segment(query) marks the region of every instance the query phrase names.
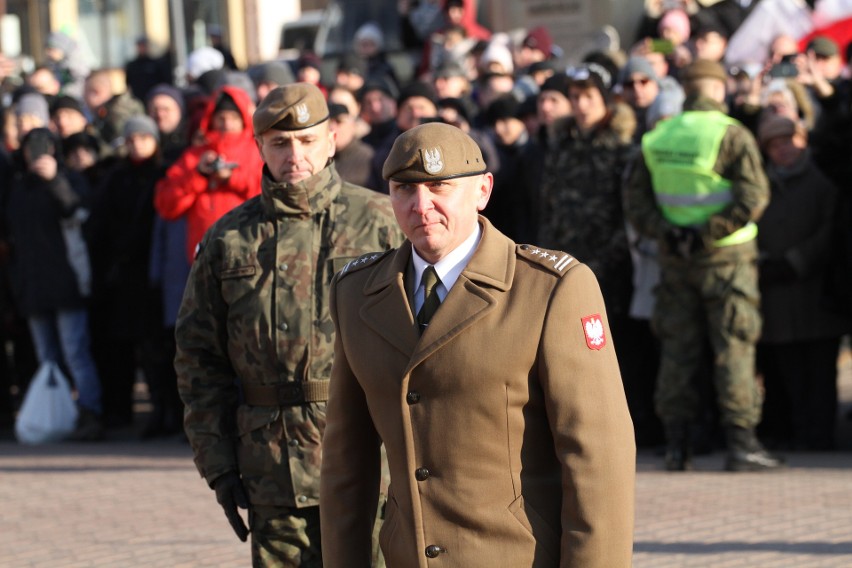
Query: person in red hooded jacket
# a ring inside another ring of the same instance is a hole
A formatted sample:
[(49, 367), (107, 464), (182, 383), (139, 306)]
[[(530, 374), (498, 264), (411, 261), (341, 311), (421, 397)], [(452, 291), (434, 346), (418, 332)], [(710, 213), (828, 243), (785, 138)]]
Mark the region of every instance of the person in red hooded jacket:
[(254, 140), (251, 116), (254, 109), (248, 94), (236, 87), (224, 86), (213, 94), (200, 122), (200, 133), (203, 137), (203, 143), (188, 148), (167, 171), (165, 177), (157, 183), (155, 194), (155, 208), (164, 219), (173, 220), (185, 215), (187, 220), (187, 253), (190, 260), (194, 258), (195, 250), (206, 230), (225, 213), (250, 198), (259, 194), (263, 163)]

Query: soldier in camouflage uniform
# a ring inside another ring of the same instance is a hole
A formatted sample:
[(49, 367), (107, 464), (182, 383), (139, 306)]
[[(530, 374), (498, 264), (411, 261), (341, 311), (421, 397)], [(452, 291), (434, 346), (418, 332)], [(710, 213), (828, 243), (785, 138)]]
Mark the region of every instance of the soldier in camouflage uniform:
[[(317, 87), (301, 83), (275, 89), (264, 99), (253, 116), (255, 135), (264, 164), (261, 195), (230, 211), (206, 233), (194, 263), (176, 325), (178, 388), (186, 406), (185, 426), (200, 473), (212, 487), (237, 535), (244, 541), (251, 530), (253, 566), (322, 566), (318, 507), (321, 449), (328, 384), (333, 358), (333, 327), (328, 308), (328, 288), (335, 272), (353, 258), (370, 251), (385, 251), (403, 241), (386, 196), (341, 181), (333, 163), (334, 137), (328, 126), (328, 107)], [(237, 509), (249, 508), (249, 530)]]
[(712, 346), (715, 364), (713, 373), (721, 419), (727, 435), (728, 455), (725, 468), (732, 471), (777, 469), (782, 463), (763, 449), (753, 431), (760, 419), (761, 401), (754, 374), (755, 343), (761, 330), (756, 265), (756, 222), (769, 202), (769, 190), (756, 143), (746, 128), (724, 114), (726, 74), (721, 65), (699, 59), (684, 70), (684, 85), (687, 96), (684, 113), (661, 123), (643, 137), (642, 153), (627, 183), (625, 212), (639, 232), (659, 240), (661, 273), (653, 324), (661, 342), (662, 356), (656, 391), (656, 409), (664, 425), (667, 439), (666, 468), (670, 470), (688, 470), (690, 454), (688, 428), (699, 410), (699, 394), (693, 382), (706, 358), (702, 351), (706, 342)]

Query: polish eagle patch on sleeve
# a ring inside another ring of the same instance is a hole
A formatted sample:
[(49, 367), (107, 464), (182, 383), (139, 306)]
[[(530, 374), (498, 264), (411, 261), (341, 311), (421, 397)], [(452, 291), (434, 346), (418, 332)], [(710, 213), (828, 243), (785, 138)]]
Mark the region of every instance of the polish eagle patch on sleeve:
[(601, 350), (606, 344), (606, 336), (602, 318), (600, 314), (595, 314), (580, 318), (585, 336), (587, 347), (593, 350)]

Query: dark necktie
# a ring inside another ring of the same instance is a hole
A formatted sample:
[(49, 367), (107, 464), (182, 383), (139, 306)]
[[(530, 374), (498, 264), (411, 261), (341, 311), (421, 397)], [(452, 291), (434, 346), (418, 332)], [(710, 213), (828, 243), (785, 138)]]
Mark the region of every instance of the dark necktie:
[(425, 290), (425, 300), (420, 310), (417, 315), (417, 321), (421, 328), (426, 328), (441, 302), (438, 294), (437, 285), (441, 282), (433, 266), (428, 266), (424, 272), (422, 278)]

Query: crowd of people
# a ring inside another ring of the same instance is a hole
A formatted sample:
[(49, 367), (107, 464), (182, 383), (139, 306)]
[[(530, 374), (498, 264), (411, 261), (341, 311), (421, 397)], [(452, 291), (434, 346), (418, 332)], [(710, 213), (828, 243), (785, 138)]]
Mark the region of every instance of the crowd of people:
[[(706, 110), (689, 74), (701, 67), (700, 79), (715, 78), (726, 88), (713, 110), (742, 126), (743, 154), (754, 150), (755, 185), (767, 184), (766, 195), (730, 214), (756, 226), (755, 291), (715, 316), (719, 327), (756, 348), (756, 366), (744, 372), (757, 379), (758, 433), (775, 448), (832, 449), (837, 408), (836, 357), (852, 316), (852, 228), (848, 182), (852, 150), (852, 72), (844, 65), (849, 49), (827, 37), (814, 37), (805, 46), (785, 34), (773, 38), (766, 51), (734, 66), (726, 56), (728, 41), (747, 16), (727, 3), (649, 10), (640, 27), (640, 40), (625, 50), (590, 52), (570, 68), (545, 25), (517, 34), (493, 33), (477, 23), (471, 1), (400, 2), (400, 31), (411, 60), (406, 74), (385, 55), (382, 28), (370, 22), (357, 29), (352, 51), (335, 59), (333, 76), (323, 75), (324, 61), (307, 51), (294, 63), (268, 61), (240, 70), (220, 40), (190, 53), (186, 66), (187, 86), (177, 87), (168, 64), (151, 56), (146, 38), (137, 40), (137, 56), (124, 70), (126, 89), (115, 89), (114, 71), (84, 69), (71, 37), (52, 33), (44, 62), (22, 77), (4, 99), (0, 241), (2, 341), (15, 349), (0, 351), (0, 411), (8, 423), (38, 361), (60, 360), (76, 388), (81, 412), (75, 439), (96, 439), (133, 421), (133, 385), (140, 370), (151, 394), (154, 409), (143, 436), (171, 435), (181, 430), (183, 406), (176, 391), (174, 327), (189, 271), (205, 231), (227, 211), (261, 193), (262, 162), (252, 124), (253, 111), (273, 88), (298, 82), (315, 84), (326, 98), (336, 142), (333, 160), (342, 180), (387, 194), (382, 170), (396, 138), (424, 122), (443, 122), (459, 128), (477, 142), (495, 182), (485, 216), (515, 242), (571, 252), (593, 270), (602, 289), (639, 446), (671, 442), (672, 425), (660, 420), (659, 370), (675, 364), (697, 400), (687, 428), (674, 427), (697, 450), (717, 444), (719, 418), (725, 424), (724, 386), (719, 378), (720, 348), (712, 334), (667, 330), (654, 314), (658, 291), (672, 269), (665, 259), (675, 251), (691, 258), (713, 247), (707, 232), (653, 228), (637, 204), (637, 184), (655, 177), (648, 134), (685, 111)], [(691, 338), (697, 364), (677, 367), (678, 352), (660, 340), (673, 334)], [(733, 180), (737, 171), (716, 171), (720, 180)]]

